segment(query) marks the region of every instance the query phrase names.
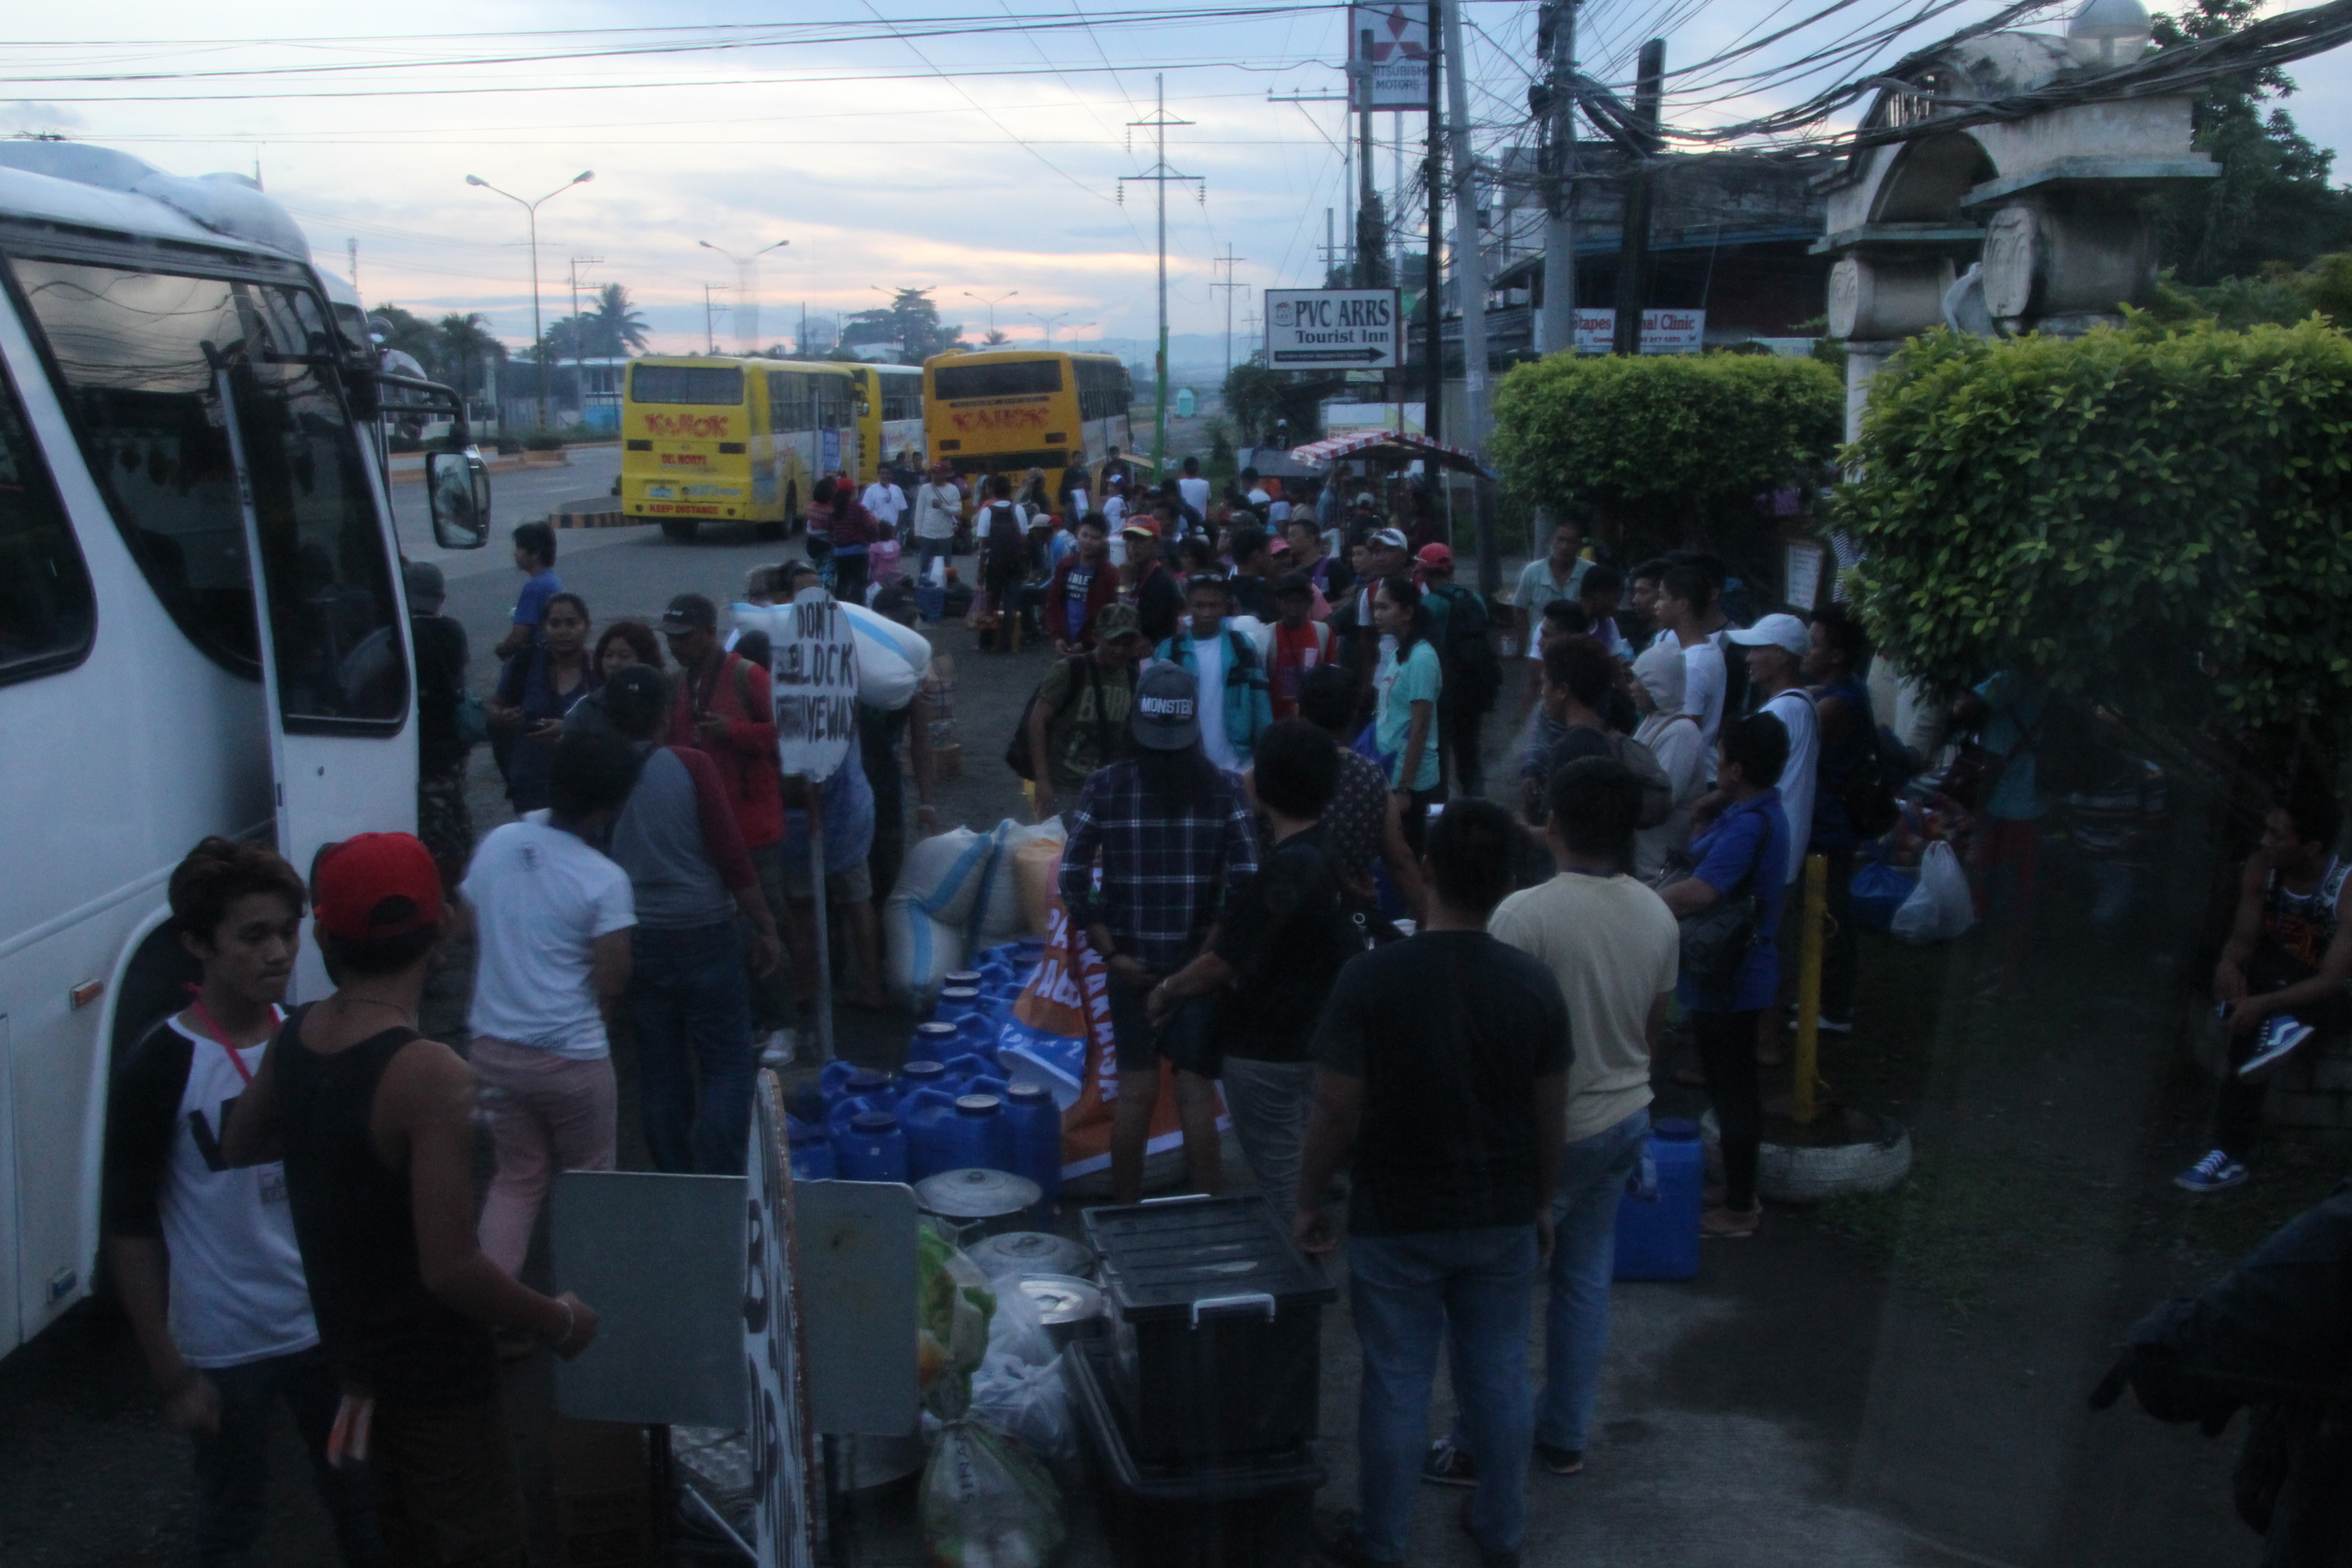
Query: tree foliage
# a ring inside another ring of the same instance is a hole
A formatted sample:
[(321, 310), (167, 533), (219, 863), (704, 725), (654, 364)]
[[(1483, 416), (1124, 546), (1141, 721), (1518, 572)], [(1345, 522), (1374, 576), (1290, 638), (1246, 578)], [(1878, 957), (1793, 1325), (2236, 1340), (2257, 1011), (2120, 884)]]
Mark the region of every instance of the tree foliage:
[(1289, 441), (1294, 446), (1314, 440), (1320, 435), (1320, 403), (1341, 384), (1329, 378), (1272, 371), (1254, 360), (1232, 367), (1221, 385), (1224, 409), (1246, 440), (1255, 445), (1274, 441), (1278, 426), (1286, 426)]
[(560, 319), (546, 331), (546, 346), (551, 362), (579, 358), (622, 358), (645, 350), (649, 342), (649, 326), (624, 285), (614, 281), (596, 291), (591, 310)]
[(1696, 522), (1746, 508), (1756, 493), (1805, 475), (1832, 455), (1843, 430), (1844, 392), (1831, 369), (1811, 359), (1752, 355), (1580, 357), (1562, 353), (1514, 367), (1500, 380), (1495, 397), (1492, 450), (1507, 490), (1530, 502), (1597, 504), (1637, 527)]
[(884, 345), (901, 348), (906, 363), (918, 363), (930, 356), (961, 348), (961, 325), (942, 322), (929, 289), (898, 288), (894, 293), (889, 306), (852, 313), (844, 320), (839, 347), (845, 350), (863, 345)]
[[(2168, 193), (2151, 203), (2161, 252), (2187, 285), (2208, 285), (2258, 274), (2267, 264), (2300, 268), (2324, 253), (2352, 245), (2352, 195), (2331, 184), (2332, 152), (2316, 146), (2302, 134), (2289, 112), (2274, 105), (2295, 90), (2292, 80), (2273, 69), (2218, 80), (2208, 88), (2193, 110), (2193, 142), (2221, 164), (2221, 176)], [(2252, 17), (2258, 0), (2192, 0), (2180, 13), (2155, 17), (2155, 38), (2159, 49), (2236, 32)]]
[(1875, 378), (1860, 442), (1848, 454), (1864, 477), (1839, 491), (1835, 514), (1866, 552), (1858, 577), (1864, 615), (1912, 673), (1947, 688), (2013, 668), (2126, 710), (2191, 721), (2215, 698), (2253, 729), (2276, 731), (2306, 718), (2330, 723), (2352, 691), (2352, 625), (2339, 613), (2352, 588), (2352, 342), (2317, 321), (2231, 332), (2204, 322), (2174, 331), (2144, 320), (2132, 330), (1993, 343), (1939, 331), (1909, 342)]

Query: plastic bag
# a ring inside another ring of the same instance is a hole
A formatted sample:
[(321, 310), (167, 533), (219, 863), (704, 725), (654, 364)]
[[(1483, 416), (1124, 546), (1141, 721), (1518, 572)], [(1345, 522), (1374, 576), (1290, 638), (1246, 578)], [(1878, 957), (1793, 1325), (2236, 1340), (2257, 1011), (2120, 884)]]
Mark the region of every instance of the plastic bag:
[(1873, 858), (1856, 864), (1850, 883), (1851, 907), (1854, 920), (1861, 925), (1883, 932), (1890, 931), (1896, 913), (1919, 886), (1916, 876), (1890, 865), (1882, 858)]
[(919, 1510), (928, 1562), (948, 1568), (1046, 1568), (1065, 1539), (1058, 1490), (1047, 1471), (1013, 1439), (982, 1423), (960, 1419), (947, 1424), (924, 1471), (919, 1498)]
[(1081, 1454), (1076, 1412), (1059, 1353), (1041, 1363), (1027, 1363), (993, 1349), (973, 1379), (970, 1417), (1017, 1439), (1027, 1451), (1046, 1464), (1057, 1479), (1074, 1483), (1079, 1479)]
[(1975, 922), (1974, 906), (1967, 878), (1949, 844), (1940, 841), (1929, 844), (1923, 857), (1919, 882), (1895, 914), (1891, 927), (1893, 936), (1914, 944), (1927, 944), (1953, 940), (1965, 933)]
[(971, 1377), (986, 1357), (997, 1298), (982, 1272), (953, 1242), (927, 1223), (918, 1228), (919, 1309), (919, 1386), (927, 1407), (949, 1421), (962, 1416), (971, 1399)]
[(995, 1311), (990, 1321), (988, 1359), (992, 1362), (1003, 1357), (1028, 1366), (1041, 1365), (1057, 1359), (1059, 1352), (1044, 1324), (1034, 1299), (1017, 1288), (1017, 1277), (1005, 1282), (1008, 1287), (997, 1294)]

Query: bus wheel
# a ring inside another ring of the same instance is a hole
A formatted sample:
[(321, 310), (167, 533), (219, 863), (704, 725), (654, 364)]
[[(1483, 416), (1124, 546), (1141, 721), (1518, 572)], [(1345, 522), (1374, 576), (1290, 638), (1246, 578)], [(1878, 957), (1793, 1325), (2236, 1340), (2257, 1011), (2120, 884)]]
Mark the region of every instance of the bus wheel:
[(668, 539), (684, 543), (695, 543), (698, 534), (698, 521), (692, 518), (666, 518), (661, 521), (662, 531)]

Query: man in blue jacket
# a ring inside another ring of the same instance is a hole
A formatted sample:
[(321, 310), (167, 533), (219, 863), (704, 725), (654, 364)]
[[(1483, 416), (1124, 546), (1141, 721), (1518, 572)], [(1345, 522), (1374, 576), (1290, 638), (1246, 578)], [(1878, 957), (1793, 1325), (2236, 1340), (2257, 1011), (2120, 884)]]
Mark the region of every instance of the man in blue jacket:
[(1250, 770), (1256, 739), (1272, 721), (1270, 690), (1265, 668), (1250, 637), (1223, 625), (1231, 606), (1230, 586), (1223, 578), (1203, 574), (1194, 575), (1185, 586), (1189, 623), (1159, 646), (1157, 658), (1178, 665), (1194, 678), (1202, 698), (1201, 739), (1207, 756), (1222, 770), (1237, 774)]

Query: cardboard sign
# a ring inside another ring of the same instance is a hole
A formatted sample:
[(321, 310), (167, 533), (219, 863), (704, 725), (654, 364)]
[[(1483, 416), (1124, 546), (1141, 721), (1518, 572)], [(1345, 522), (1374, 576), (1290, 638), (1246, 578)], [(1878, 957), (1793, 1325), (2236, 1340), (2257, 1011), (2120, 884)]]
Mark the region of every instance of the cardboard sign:
[(831, 597), (812, 594), (807, 600), (780, 608), (772, 635), (772, 694), (782, 773), (818, 780), (829, 779), (846, 759), (856, 738), (856, 713), (859, 687), (857, 651), (851, 620)]

